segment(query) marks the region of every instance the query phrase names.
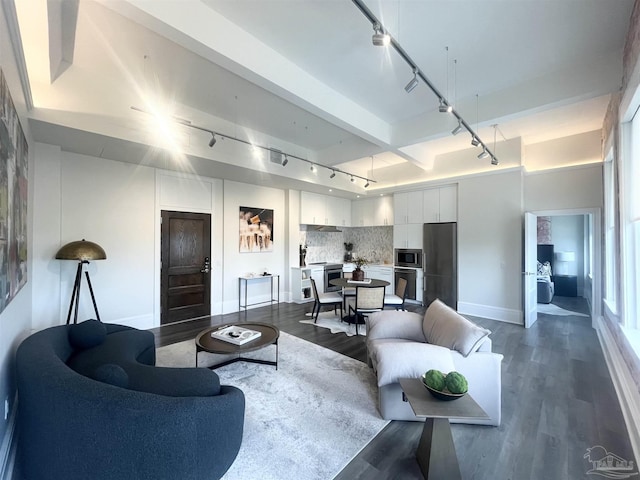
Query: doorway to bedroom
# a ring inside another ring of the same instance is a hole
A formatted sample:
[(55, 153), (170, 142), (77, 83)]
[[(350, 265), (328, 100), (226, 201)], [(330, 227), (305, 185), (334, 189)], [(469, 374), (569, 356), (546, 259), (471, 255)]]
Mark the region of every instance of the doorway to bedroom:
[(536, 218), (536, 228), (528, 228), (526, 234), (525, 249), (536, 249), (528, 255), (535, 255), (537, 267), (536, 272), (537, 288), (525, 290), (525, 295), (537, 297), (527, 298), (529, 305), (534, 304), (536, 308), (535, 318), (529, 315), (528, 327), (532, 324), (538, 313), (548, 315), (573, 315), (578, 317), (595, 318), (599, 315), (600, 294), (600, 282), (593, 279), (599, 278), (600, 246), (600, 209), (581, 209), (579, 210), (566, 210), (531, 212)]

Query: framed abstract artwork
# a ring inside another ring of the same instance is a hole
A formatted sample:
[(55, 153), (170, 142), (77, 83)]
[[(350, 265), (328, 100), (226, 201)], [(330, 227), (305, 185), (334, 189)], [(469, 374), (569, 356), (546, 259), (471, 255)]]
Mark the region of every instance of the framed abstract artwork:
[(28, 145), (2, 70), (0, 70), (0, 311), (4, 310), (9, 303), (27, 282), (27, 213), (28, 191)]
[(273, 252), (273, 217), (274, 213), (273, 209), (240, 206), (239, 217), (239, 250), (241, 253), (260, 252)]

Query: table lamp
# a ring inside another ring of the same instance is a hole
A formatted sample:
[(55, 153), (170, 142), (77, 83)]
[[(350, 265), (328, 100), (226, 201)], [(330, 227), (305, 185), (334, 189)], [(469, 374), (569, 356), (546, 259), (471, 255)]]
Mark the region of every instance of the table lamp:
[[(60, 248), (56, 254), (55, 258), (61, 260), (77, 260), (78, 264), (67, 319), (67, 326), (70, 322), (71, 316), (75, 306), (74, 320), (75, 325), (77, 321), (82, 274), (84, 264), (89, 264), (91, 260), (102, 260), (107, 258), (103, 248), (95, 243), (83, 239), (80, 241), (75, 241), (67, 244)], [(88, 271), (85, 273), (97, 320), (101, 322)]]
[(575, 261), (575, 253), (571, 251), (565, 252), (556, 252), (556, 260), (558, 263), (565, 264), (564, 271), (562, 274), (567, 275), (569, 272), (569, 263)]

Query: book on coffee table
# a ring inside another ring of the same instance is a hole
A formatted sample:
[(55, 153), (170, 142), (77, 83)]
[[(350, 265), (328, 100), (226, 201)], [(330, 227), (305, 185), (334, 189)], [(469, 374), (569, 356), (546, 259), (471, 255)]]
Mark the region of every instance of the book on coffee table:
[(221, 340), (237, 345), (242, 345), (260, 337), (261, 336), (261, 332), (237, 326), (231, 325), (211, 332), (211, 337)]

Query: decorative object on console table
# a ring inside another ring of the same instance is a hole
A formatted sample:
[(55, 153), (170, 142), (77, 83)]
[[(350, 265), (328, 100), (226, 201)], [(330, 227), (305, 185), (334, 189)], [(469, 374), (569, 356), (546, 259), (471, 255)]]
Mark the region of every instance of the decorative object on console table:
[(356, 281), (360, 281), (364, 280), (365, 272), (360, 268), (368, 264), (368, 260), (363, 257), (354, 257), (354, 263), (356, 267), (352, 273), (352, 280)]
[(300, 263), (300, 267), (302, 267), (306, 266), (307, 245), (306, 244), (304, 245), (300, 245), (299, 250)]
[[(84, 264), (89, 264), (91, 260), (102, 260), (107, 258), (103, 248), (95, 243), (83, 239), (80, 241), (75, 241), (67, 244), (60, 248), (56, 254), (55, 258), (62, 260), (78, 260), (78, 264), (67, 319), (67, 326), (70, 322), (71, 314), (75, 306), (75, 310), (73, 324), (77, 323), (82, 274)], [(88, 270), (85, 273), (97, 320), (101, 321), (100, 318)]]
[(553, 275), (554, 293), (559, 296), (577, 297), (577, 276), (573, 275)]

